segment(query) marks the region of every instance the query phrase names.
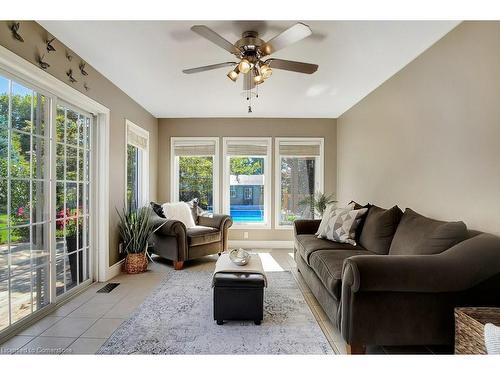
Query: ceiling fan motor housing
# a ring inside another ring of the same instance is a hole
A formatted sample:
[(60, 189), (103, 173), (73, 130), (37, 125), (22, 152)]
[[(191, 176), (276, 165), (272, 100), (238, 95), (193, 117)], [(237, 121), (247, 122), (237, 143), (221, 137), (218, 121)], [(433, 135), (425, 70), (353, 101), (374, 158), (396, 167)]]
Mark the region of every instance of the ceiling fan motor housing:
[[(235, 44), (236, 47), (242, 51), (243, 56), (252, 59), (258, 59), (258, 48), (265, 44), (263, 40), (258, 37), (258, 33), (254, 31), (246, 31), (242, 33), (242, 38), (238, 40)], [(250, 62), (256, 62), (255, 60)]]

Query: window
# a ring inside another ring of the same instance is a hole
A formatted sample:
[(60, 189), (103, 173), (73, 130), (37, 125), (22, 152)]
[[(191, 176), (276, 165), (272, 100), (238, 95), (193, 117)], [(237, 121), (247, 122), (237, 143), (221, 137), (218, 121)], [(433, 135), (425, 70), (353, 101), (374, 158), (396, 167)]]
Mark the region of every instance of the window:
[(149, 150), (148, 146), (149, 140), (149, 133), (145, 130), (127, 120), (126, 121), (126, 174), (126, 203), (130, 209), (136, 209), (147, 204), (149, 199)]
[(270, 227), (271, 223), (270, 216), (271, 186), (271, 170), (270, 166), (271, 152), (271, 138), (224, 138), (224, 195), (224, 211), (232, 216), (235, 228), (239, 226), (246, 227)]
[(218, 212), (218, 163), (219, 147), (218, 138), (206, 137), (191, 137), (187, 138), (171, 137), (171, 169), (172, 173), (171, 200), (175, 202), (180, 201), (187, 202), (197, 197), (200, 207), (209, 212)]
[(315, 214), (314, 210), (309, 202), (316, 192), (323, 192), (323, 138), (276, 138), (275, 142), (276, 181), (276, 197), (275, 201), (276, 221), (276, 228), (290, 228), (294, 220), (302, 218), (314, 218)]
[(244, 198), (246, 200), (252, 200), (253, 198), (253, 188), (251, 187), (245, 187), (244, 193), (245, 191)]

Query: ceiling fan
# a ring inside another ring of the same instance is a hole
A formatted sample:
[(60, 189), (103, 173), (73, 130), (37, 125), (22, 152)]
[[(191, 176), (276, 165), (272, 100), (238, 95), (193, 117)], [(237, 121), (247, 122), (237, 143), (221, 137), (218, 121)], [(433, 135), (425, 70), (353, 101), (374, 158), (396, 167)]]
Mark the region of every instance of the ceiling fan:
[[(233, 68), (227, 75), (232, 81), (236, 82), (241, 73), (244, 75), (243, 84), (243, 89), (248, 91), (267, 80), (272, 74), (273, 69), (279, 69), (308, 74), (312, 74), (318, 69), (318, 65), (314, 64), (271, 58), (264, 59), (268, 56), (282, 49), (311, 35), (312, 33), (310, 27), (302, 23), (298, 23), (285, 30), (267, 42), (259, 38), (257, 31), (244, 31), (240, 39), (233, 44), (205, 25), (196, 25), (191, 27), (191, 30), (234, 55), (240, 61), (234, 62), (226, 62), (189, 69), (182, 70), (184, 74), (190, 74), (227, 67)], [(251, 112), (250, 106), (248, 111)]]

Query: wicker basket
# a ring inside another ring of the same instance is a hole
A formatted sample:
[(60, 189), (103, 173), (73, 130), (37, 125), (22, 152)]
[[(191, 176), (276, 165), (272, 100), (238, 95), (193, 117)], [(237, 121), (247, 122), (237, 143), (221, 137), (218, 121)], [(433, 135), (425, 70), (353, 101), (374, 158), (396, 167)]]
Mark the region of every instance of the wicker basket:
[(148, 266), (148, 262), (146, 252), (140, 253), (131, 253), (127, 255), (123, 264), (123, 271), (129, 274), (134, 274), (141, 273), (146, 271)]
[(487, 354), (484, 339), (484, 325), (487, 323), (492, 323), (496, 325), (500, 325), (500, 308), (486, 307), (469, 307), (465, 308), (455, 308), (455, 354)]

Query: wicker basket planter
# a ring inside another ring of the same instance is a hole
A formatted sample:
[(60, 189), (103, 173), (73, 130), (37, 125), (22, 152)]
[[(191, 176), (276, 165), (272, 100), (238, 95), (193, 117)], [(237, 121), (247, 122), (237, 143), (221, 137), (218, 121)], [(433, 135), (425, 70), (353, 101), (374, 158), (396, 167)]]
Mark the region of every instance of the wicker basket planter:
[(148, 263), (146, 251), (141, 253), (128, 253), (123, 264), (123, 271), (129, 274), (134, 274), (141, 273), (147, 271)]
[(496, 325), (500, 325), (500, 308), (484, 307), (455, 308), (455, 354), (487, 354), (484, 339), (484, 325), (487, 323), (492, 323)]

